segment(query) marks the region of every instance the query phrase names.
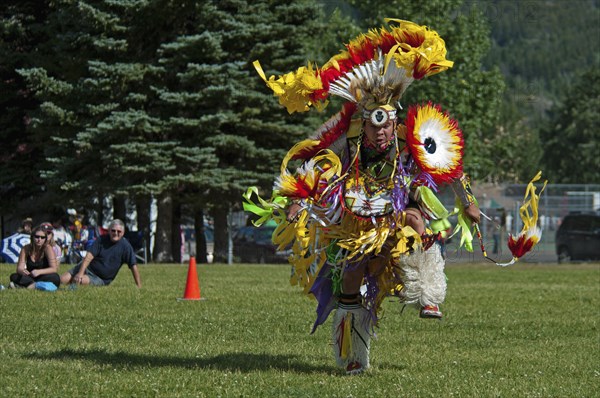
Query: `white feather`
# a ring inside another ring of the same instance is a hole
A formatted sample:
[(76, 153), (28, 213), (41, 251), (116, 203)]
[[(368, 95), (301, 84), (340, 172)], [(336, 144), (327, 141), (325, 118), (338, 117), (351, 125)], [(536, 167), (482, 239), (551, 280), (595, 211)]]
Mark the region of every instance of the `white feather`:
[(423, 306), (441, 304), (445, 299), (447, 285), (444, 270), (444, 262), (439, 245), (435, 244), (426, 251), (418, 251), (401, 257), (400, 262), (401, 275), (404, 287), (401, 293), (404, 303), (408, 304), (417, 303)]

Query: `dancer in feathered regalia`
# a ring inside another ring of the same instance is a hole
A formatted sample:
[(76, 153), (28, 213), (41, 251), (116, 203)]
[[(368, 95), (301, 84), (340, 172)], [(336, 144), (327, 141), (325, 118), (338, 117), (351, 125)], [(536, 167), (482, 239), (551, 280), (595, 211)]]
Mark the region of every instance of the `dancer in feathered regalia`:
[[(404, 92), (413, 81), (444, 71), (454, 64), (446, 58), (445, 43), (434, 30), (407, 21), (386, 20), (392, 26), (371, 31), (350, 42), (344, 51), (333, 57), (320, 69), (310, 64), (286, 75), (267, 79), (257, 61), (254, 67), (290, 113), (326, 107), (329, 94), (346, 99), (342, 110), (323, 125), (314, 136), (295, 145), (284, 158), (271, 200), (252, 201), (256, 188), (247, 191), (245, 209), (261, 216), (258, 224), (272, 218), (279, 224), (272, 239), (282, 248), (292, 244), (293, 252), (289, 260), (293, 267), (291, 282), (301, 286), (318, 300), (317, 315), (313, 331), (335, 310), (333, 322), (333, 345), (337, 363), (350, 374), (360, 373), (369, 368), (370, 338), (377, 323), (382, 301), (389, 296), (397, 296), (402, 303), (416, 304), (423, 318), (441, 318), (440, 304), (444, 301), (446, 290), (443, 259), (438, 241), (441, 232), (449, 229), (448, 212), (435, 196), (440, 184), (450, 184), (457, 195), (459, 224), (462, 228), (462, 242), (470, 249), (472, 237), (470, 227), (479, 221), (480, 213), (463, 170), (462, 162), (464, 143), (459, 124), (437, 105), (426, 103), (409, 107), (402, 122), (400, 100)], [(300, 164), (290, 171), (293, 160)]]

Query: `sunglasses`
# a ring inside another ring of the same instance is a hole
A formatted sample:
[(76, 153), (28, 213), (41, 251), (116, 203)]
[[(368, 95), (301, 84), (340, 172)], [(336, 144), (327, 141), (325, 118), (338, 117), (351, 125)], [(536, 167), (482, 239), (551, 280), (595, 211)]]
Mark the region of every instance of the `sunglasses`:
[(109, 230), (113, 233), (120, 234), (124, 233), (122, 232), (124, 231), (113, 229)]
[(36, 239), (45, 240), (46, 238), (46, 236), (34, 235), (34, 239), (35, 239), (38, 240)]

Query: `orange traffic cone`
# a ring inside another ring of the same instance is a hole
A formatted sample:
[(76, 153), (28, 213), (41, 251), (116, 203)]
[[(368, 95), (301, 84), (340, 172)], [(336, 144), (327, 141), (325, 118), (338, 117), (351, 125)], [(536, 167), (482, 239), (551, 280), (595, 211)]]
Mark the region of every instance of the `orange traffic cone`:
[(202, 300), (200, 293), (199, 280), (198, 280), (195, 257), (191, 256), (189, 262), (186, 286), (185, 288), (184, 297), (177, 300)]

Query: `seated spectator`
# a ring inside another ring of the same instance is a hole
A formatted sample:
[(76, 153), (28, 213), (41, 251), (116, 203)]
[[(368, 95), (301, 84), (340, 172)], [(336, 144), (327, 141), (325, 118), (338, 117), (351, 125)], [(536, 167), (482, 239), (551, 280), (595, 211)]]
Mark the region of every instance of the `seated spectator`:
[(51, 223), (47, 222), (45, 222), (40, 225), (41, 227), (46, 233), (48, 237), (48, 242), (47, 242), (52, 248), (54, 250), (58, 265), (59, 264), (60, 264), (62, 257), (62, 249), (55, 240), (54, 233), (54, 229)]
[(10, 287), (13, 288), (21, 287), (34, 289), (37, 282), (52, 282), (57, 288), (60, 284), (60, 277), (58, 273), (58, 267), (54, 251), (48, 243), (48, 236), (44, 229), (38, 226), (34, 228), (31, 234), (31, 243), (24, 246), (21, 250), (17, 264), (16, 273), (10, 274)]
[(31, 234), (32, 230), (33, 224), (32, 218), (28, 217), (29, 218), (25, 218), (22, 222), (21, 228), (18, 229), (18, 232), (24, 234)]
[(65, 258), (72, 243), (72, 238), (70, 234), (64, 227), (60, 218), (59, 218), (52, 223), (53, 228), (53, 232), (54, 238), (57, 244), (61, 247), (62, 251), (62, 256)]
[(137, 265), (136, 257), (133, 249), (129, 242), (124, 237), (125, 226), (121, 220), (115, 219), (110, 223), (109, 230), (109, 236), (102, 236), (94, 242), (81, 263), (65, 273), (61, 275), (61, 282), (65, 284), (73, 283), (87, 285), (103, 286), (108, 285), (113, 281), (123, 264), (127, 263), (132, 273), (135, 283), (139, 289), (141, 286), (141, 280)]

